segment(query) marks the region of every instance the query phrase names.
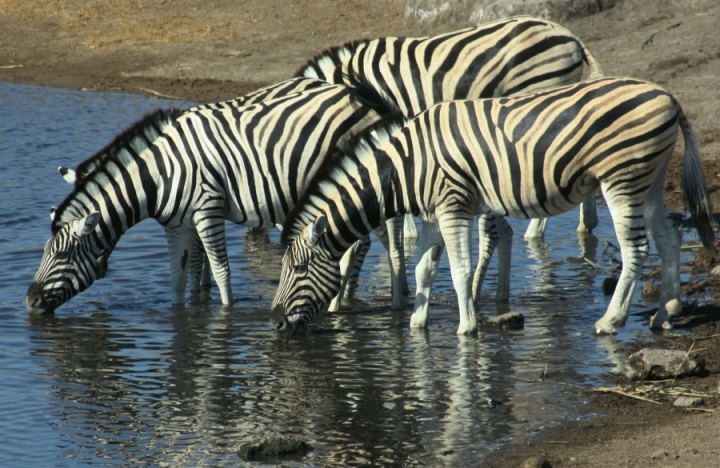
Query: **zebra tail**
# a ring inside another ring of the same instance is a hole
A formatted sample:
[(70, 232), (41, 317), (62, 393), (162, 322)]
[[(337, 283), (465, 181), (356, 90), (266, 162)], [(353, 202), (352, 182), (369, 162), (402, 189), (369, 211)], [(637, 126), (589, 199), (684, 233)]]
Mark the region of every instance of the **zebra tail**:
[(681, 179), (681, 185), (686, 206), (688, 206), (695, 226), (701, 241), (704, 246), (711, 251), (715, 251), (716, 232), (712, 206), (708, 194), (696, 140), (690, 124), (678, 102), (673, 97), (685, 143)]
[(578, 39), (578, 43), (582, 50), (584, 60), (587, 64), (589, 73), (588, 80), (591, 80), (604, 77), (604, 73), (599, 63), (584, 43)]

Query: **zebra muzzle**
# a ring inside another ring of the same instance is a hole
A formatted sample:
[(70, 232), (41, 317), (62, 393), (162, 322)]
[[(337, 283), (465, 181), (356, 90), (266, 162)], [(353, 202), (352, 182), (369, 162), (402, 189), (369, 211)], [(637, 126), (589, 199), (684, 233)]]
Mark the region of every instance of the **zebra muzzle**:
[(32, 282), (29, 287), (23, 302), (29, 314), (36, 315), (49, 315), (54, 313), (54, 307), (47, 302), (43, 293), (43, 289), (42, 284), (36, 282)]
[(305, 333), (307, 330), (305, 323), (299, 320), (294, 322), (289, 319), (289, 317), (285, 313), (285, 307), (278, 305), (273, 308), (271, 312), (270, 322), (272, 327), (276, 332), (286, 334), (298, 334)]

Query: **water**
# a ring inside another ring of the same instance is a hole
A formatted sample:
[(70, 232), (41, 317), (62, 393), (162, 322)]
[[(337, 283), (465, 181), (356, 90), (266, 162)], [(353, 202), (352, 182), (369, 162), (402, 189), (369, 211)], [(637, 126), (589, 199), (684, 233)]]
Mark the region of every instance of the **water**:
[[(356, 464), (467, 466), (480, 464), (484, 456), (519, 435), (555, 425), (563, 418), (575, 418), (585, 401), (566, 382), (588, 387), (603, 384), (601, 376), (620, 362), (622, 345), (644, 331), (644, 316), (632, 315), (616, 337), (595, 338), (590, 329), (608, 305), (599, 285), (609, 273), (609, 263), (600, 258), (601, 247), (586, 246), (586, 254), (604, 267), (601, 271), (573, 258), (581, 255), (575, 231), (577, 212), (550, 220), (545, 243), (527, 244), (521, 238), (526, 222), (515, 223), (511, 303), (498, 309), (490, 294), (481, 301), (480, 313), (523, 312), (527, 321), (523, 330), (483, 331), (478, 338), (455, 336), (458, 320), (447, 261), (441, 264), (430, 310), (431, 320), (428, 331), (408, 330), (410, 310), (391, 312), (389, 283), (383, 250), (376, 241), (366, 261), (356, 308), (343, 314), (319, 315), (309, 336), (285, 337), (271, 331), (268, 314), (279, 271), (278, 233), (250, 234), (243, 228), (229, 226), (228, 244), (237, 303), (230, 309), (221, 307), (216, 289), (182, 307), (172, 307), (163, 230), (151, 219), (127, 231), (110, 259), (108, 276), (57, 310), (55, 318), (29, 318), (21, 302), (39, 263), (49, 232), (49, 207), (60, 203), (70, 189), (55, 169), (60, 165), (73, 167), (108, 143), (115, 135), (150, 109), (169, 106), (186, 107), (192, 103), (161, 101), (125, 94), (79, 92), (0, 83), (0, 248), (3, 267), (0, 272), (0, 466), (188, 466), (241, 464), (240, 446), (266, 437), (295, 436), (314, 447), (307, 455), (280, 459), (291, 466), (326, 466)], [(607, 212), (601, 208), (597, 242), (615, 242)], [(651, 308), (636, 296), (631, 315)], [(492, 292), (495, 285), (494, 266), (484, 291)]]

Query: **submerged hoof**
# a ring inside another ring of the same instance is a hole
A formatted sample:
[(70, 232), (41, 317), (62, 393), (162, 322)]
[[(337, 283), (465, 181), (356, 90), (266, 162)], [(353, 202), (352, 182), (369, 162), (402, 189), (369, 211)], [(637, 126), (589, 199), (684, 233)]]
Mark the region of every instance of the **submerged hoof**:
[(617, 330), (614, 326), (607, 324), (603, 324), (598, 321), (595, 325), (594, 333), (599, 336), (613, 335), (617, 334)]

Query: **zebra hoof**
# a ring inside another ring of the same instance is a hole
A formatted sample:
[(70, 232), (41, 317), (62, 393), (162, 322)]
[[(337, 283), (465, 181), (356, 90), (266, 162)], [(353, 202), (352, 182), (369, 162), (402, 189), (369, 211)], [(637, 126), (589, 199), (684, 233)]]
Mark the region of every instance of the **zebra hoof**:
[(595, 334), (599, 336), (615, 335), (618, 332), (614, 326), (607, 324), (603, 324), (598, 321), (595, 325)]

